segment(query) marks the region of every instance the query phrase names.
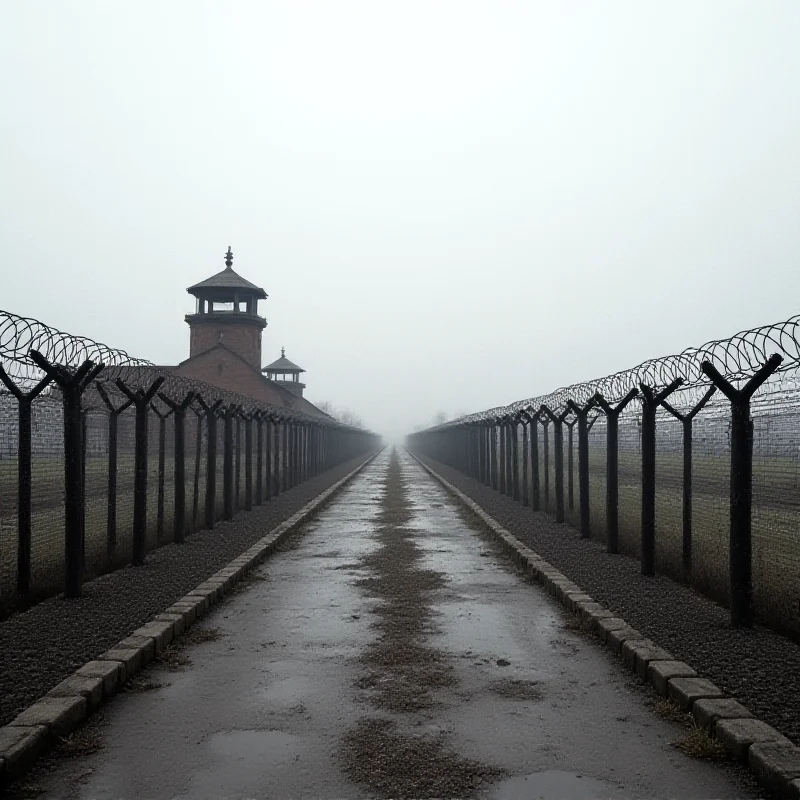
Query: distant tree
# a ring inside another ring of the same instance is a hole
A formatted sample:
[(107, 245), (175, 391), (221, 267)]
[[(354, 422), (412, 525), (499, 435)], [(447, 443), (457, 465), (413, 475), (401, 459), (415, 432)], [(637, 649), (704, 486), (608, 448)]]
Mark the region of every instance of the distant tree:
[(335, 418), (336, 409), (333, 404), (329, 401), (323, 401), (316, 403), (317, 408), (322, 411), (326, 414), (330, 416)]
[(435, 414), (432, 423), (433, 426), (438, 426), (444, 424), (448, 419), (446, 412), (440, 411)]
[(357, 428), (364, 428), (363, 420), (352, 411), (348, 409), (339, 409), (334, 406), (332, 402), (328, 401), (322, 401), (315, 404), (319, 409), (337, 421), (345, 425)]
[(362, 419), (349, 409), (345, 409), (338, 412), (337, 413), (336, 419), (343, 424), (358, 428), (364, 428)]

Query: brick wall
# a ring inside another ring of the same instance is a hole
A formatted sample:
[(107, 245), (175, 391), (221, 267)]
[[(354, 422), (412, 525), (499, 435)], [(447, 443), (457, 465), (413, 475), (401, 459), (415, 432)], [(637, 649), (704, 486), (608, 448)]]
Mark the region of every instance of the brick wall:
[(228, 321), (215, 321), (211, 320), (199, 322), (195, 320), (191, 323), (190, 342), (190, 357), (203, 353), (221, 342), (239, 355), (255, 369), (260, 371), (261, 365), (261, 337), (263, 326), (242, 321), (232, 323)]

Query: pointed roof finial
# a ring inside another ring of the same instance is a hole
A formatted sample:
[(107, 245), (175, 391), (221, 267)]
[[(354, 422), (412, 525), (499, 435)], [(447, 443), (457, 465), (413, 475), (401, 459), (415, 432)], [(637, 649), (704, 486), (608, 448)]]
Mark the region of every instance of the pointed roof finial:
[(285, 357), (285, 349), (286, 348), (282, 347), (281, 352), (281, 357)]
[(229, 245), (226, 255), (225, 262), (227, 269), (232, 269), (233, 256), (232, 251)]

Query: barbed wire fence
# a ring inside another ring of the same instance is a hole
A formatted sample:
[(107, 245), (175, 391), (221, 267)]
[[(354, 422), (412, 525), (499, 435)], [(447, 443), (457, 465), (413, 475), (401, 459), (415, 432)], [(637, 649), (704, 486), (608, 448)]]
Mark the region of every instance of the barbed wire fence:
[(329, 419), (271, 405), (166, 371), (147, 361), (101, 343), (59, 331), (36, 320), (0, 310), (0, 615), (63, 588), (67, 597), (80, 596), (82, 583), (89, 577), (129, 563), (142, 564), (148, 551), (170, 542), (182, 543), (187, 535), (267, 501), (330, 468), (378, 446), (378, 436)]
[(649, 360), (628, 370), (466, 416), (408, 436), (409, 447), (454, 468), (535, 510), (553, 514), (557, 522), (569, 522), (579, 528), (582, 537), (604, 540), (608, 552), (639, 556), (643, 575), (660, 572), (687, 583), (729, 607), (733, 625), (751, 626), (755, 617), (797, 636), (800, 630), (800, 315), (783, 322), (752, 329), (674, 355)]

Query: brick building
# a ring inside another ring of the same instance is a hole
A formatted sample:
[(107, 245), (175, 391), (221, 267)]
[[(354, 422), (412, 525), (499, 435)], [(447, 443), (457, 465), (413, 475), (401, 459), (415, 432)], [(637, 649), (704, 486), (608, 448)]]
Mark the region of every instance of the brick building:
[(258, 312), (258, 302), (267, 298), (266, 291), (241, 276), (232, 269), (233, 255), (228, 247), (224, 270), (186, 289), (196, 298), (196, 310), (185, 318), (190, 330), (190, 356), (177, 365), (161, 367), (182, 376), (199, 380), (274, 405), (317, 416), (328, 416), (303, 397), (304, 384), (299, 382), (299, 375), (304, 370), (286, 359), (283, 350), (281, 359), (262, 369), (262, 333), (268, 323)]

